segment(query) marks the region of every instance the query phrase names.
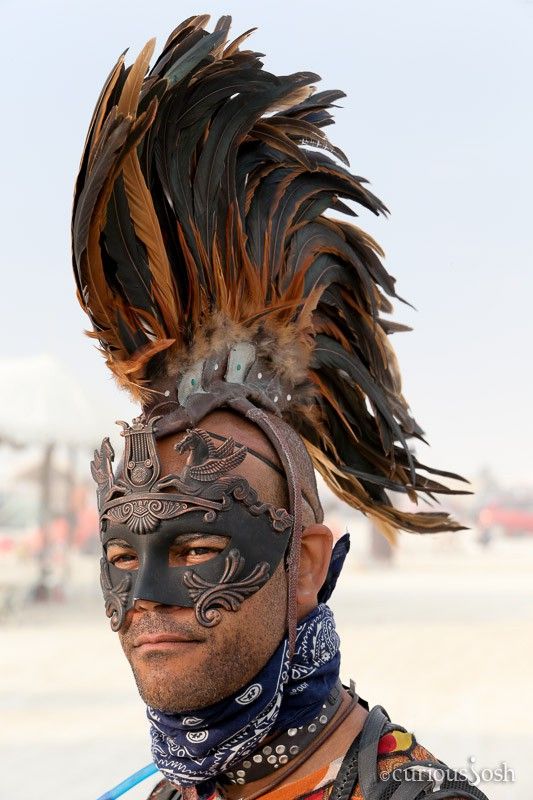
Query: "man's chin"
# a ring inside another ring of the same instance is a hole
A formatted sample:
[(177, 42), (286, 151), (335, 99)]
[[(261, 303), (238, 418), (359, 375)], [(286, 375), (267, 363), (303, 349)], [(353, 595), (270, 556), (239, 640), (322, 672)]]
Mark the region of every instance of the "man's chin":
[(192, 696), (185, 690), (182, 692), (176, 689), (175, 684), (173, 687), (172, 695), (168, 694), (167, 687), (142, 685), (137, 679), (137, 687), (140, 695), (143, 701), (148, 707), (166, 714), (181, 714), (200, 711), (205, 708), (209, 707), (214, 701), (205, 697)]
[(148, 706), (154, 709), (167, 713), (181, 713), (187, 710), (188, 706), (196, 704), (194, 698), (190, 697), (185, 688), (180, 686), (180, 680), (174, 680), (172, 676), (166, 677), (158, 674), (156, 683), (153, 676), (147, 681), (140, 675), (134, 671), (134, 675), (138, 690), (142, 700)]
[(144, 703), (154, 709), (168, 713), (182, 713), (207, 707), (223, 697), (213, 695), (214, 687), (207, 679), (203, 679), (196, 667), (186, 664), (183, 660), (170, 657), (166, 654), (160, 653), (151, 653), (150, 655), (132, 659), (130, 663), (139, 693)]

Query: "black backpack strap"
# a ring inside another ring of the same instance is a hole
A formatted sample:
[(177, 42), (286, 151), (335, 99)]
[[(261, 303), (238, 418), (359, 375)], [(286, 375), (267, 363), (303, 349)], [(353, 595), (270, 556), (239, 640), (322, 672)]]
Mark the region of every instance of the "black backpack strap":
[[(360, 732), (350, 746), (344, 757), (333, 787), (332, 792), (328, 800), (350, 800), (358, 780), (358, 754), (361, 732)], [(368, 711), (369, 707), (367, 701), (357, 695), (354, 682), (351, 679), (349, 687), (344, 686), (351, 696), (358, 698), (358, 703)]]
[(362, 729), (346, 753), (330, 796), (330, 800), (350, 800), (358, 784), (364, 800), (455, 800), (488, 800), (487, 796), (468, 781), (466, 777), (449, 769), (442, 762), (435, 760), (411, 760), (393, 770), (385, 780), (378, 775), (378, 752), (380, 737), (388, 730), (397, 729), (405, 731), (405, 729), (391, 723), (387, 712), (380, 706), (375, 706), (369, 713)]
[(343, 760), (333, 787), (329, 800), (350, 800), (358, 780), (358, 752), (360, 737), (360, 733), (352, 743)]
[(369, 713), (361, 732), (361, 738), (358, 758), (359, 762), (358, 770), (359, 774), (359, 782), (364, 800), (374, 800), (375, 795), (375, 788), (379, 780), (377, 773), (378, 747), (380, 739), (390, 719), (384, 708), (380, 706), (374, 706)]

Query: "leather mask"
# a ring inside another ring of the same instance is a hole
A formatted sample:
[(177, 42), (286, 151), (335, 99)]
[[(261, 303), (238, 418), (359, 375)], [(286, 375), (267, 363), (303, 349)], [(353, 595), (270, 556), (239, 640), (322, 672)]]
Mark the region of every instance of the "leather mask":
[[(104, 553), (101, 562), (101, 583), (108, 615), (113, 630), (118, 630), (123, 624), (126, 612), (138, 598), (171, 606), (194, 607), (197, 620), (206, 627), (215, 625), (221, 620), (221, 610), (237, 611), (243, 601), (267, 582), (284, 556), (290, 541), (293, 519), (287, 511), (262, 502), (244, 477), (230, 473), (246, 458), (248, 450), (230, 438), (215, 442), (205, 430), (190, 429), (176, 448), (181, 453), (190, 452), (185, 466), (179, 475), (160, 476), (160, 466), (155, 443), (157, 417), (146, 424), (120, 422), (126, 442), (122, 477), (114, 477), (112, 467), (114, 454), (108, 438), (104, 440), (91, 465), (92, 473), (98, 485), (97, 492), (101, 523), (101, 537)], [(180, 534), (191, 534), (227, 536), (227, 543), (223, 550), (208, 561), (191, 566), (169, 566), (170, 549)], [(106, 544), (113, 539), (123, 540), (136, 551), (139, 564), (138, 569), (130, 571), (119, 568), (107, 561)]]

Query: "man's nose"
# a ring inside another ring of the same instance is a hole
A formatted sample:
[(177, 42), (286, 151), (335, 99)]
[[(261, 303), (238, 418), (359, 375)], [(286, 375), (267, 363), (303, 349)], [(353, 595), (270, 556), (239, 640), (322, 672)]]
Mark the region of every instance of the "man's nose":
[(134, 610), (139, 611), (147, 611), (149, 612), (160, 606), (164, 606), (165, 605), (159, 602), (141, 598), (136, 598), (133, 605)]

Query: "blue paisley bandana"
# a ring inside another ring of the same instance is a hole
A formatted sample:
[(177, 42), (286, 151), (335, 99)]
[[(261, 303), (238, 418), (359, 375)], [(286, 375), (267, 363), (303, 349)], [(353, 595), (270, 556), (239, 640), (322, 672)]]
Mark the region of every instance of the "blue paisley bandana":
[(232, 765), (254, 752), (262, 740), (269, 735), (305, 724), (317, 716), (323, 703), (338, 680), (340, 662), (339, 641), (332, 612), (327, 605), (321, 604), (298, 624), (295, 656), (289, 664), (288, 639), (284, 639), (269, 661), (250, 683), (232, 696), (200, 711), (180, 714), (167, 714), (148, 707), (147, 712), (151, 724), (152, 754), (157, 767), (172, 784), (183, 786), (197, 786), (230, 769)]

